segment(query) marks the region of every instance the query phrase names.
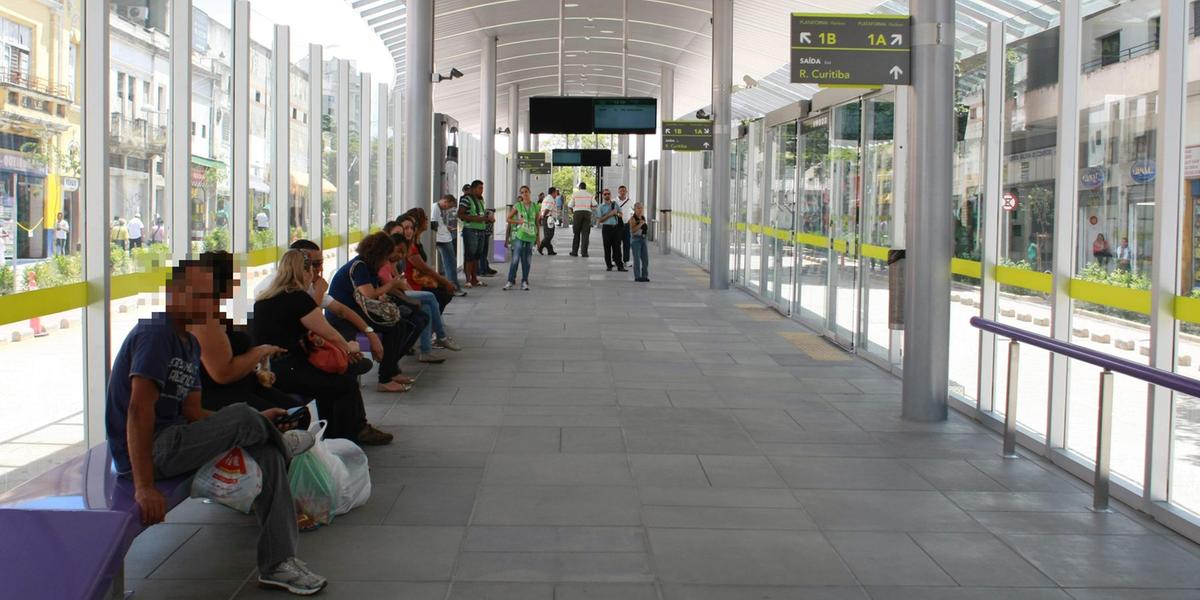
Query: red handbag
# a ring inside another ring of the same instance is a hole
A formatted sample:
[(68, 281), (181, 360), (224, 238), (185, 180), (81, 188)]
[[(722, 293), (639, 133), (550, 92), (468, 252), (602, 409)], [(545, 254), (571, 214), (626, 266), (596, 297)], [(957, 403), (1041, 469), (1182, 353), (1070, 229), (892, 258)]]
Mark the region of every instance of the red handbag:
[(331, 343), (326, 343), (320, 346), (310, 347), (308, 357), (310, 364), (323, 371), (335, 374), (343, 374), (347, 371), (349, 364), (349, 358), (344, 350)]

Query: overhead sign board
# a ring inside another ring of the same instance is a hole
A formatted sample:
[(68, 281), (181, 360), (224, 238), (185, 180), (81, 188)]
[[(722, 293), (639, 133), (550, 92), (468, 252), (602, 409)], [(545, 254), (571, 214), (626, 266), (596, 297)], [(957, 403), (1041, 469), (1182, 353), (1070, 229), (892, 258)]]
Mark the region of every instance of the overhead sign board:
[(531, 174), (538, 175), (550, 173), (550, 166), (547, 162), (545, 152), (518, 152), (518, 168), (527, 171)]
[(713, 146), (713, 121), (662, 121), (662, 149), (676, 151), (704, 151), (711, 150)]
[(910, 16), (904, 15), (874, 15), (811, 13), (793, 13), (791, 20), (791, 82), (832, 86), (876, 86), (888, 84), (905, 85), (910, 84), (911, 26)]

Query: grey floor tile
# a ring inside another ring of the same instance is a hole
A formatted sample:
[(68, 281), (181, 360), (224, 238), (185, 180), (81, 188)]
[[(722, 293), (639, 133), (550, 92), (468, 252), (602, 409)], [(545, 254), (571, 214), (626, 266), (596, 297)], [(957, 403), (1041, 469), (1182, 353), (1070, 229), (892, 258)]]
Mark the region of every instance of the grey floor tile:
[(506, 426), (500, 428), (493, 453), (506, 454), (556, 453), (560, 451), (561, 445), (561, 429), (557, 427), (516, 427)]
[(489, 458), (483, 482), (487, 485), (619, 485), (632, 485), (633, 481), (626, 457), (622, 454), (538, 454), (534, 455), (496, 454)]
[(604, 553), (621, 552), (645, 552), (645, 540), (641, 528), (633, 527), (511, 527), (473, 526), (468, 531), (462, 550), (480, 552), (598, 552)]
[(125, 560), (126, 577), (130, 579), (141, 579), (149, 576), (161, 564), (201, 529), (199, 525), (163, 523), (155, 526), (135, 538), (126, 555)]
[(706, 487), (710, 484), (696, 455), (630, 454), (629, 459), (634, 478), (638, 486), (669, 487)]
[(1158, 536), (1141, 536), (1023, 535), (1007, 535), (1002, 538), (1012, 545), (1017, 551), (1063, 587), (1187, 588), (1200, 588), (1200, 559)]
[(1060, 534), (1105, 535), (1119, 534), (1132, 535), (1152, 534), (1152, 532), (1133, 520), (1117, 512), (1099, 513), (1089, 511), (1076, 513), (1016, 512), (970, 512), (971, 516), (993, 533), (1002, 534)]
[(783, 488), (787, 487), (772, 465), (764, 456), (721, 456), (701, 455), (699, 459), (713, 487), (754, 488)]
[(337, 524), (372, 525), (381, 525), (389, 514), (396, 500), (404, 488), (403, 484), (386, 483), (378, 480), (374, 471), (371, 472), (372, 478), (370, 496), (364, 505), (355, 508), (348, 513), (336, 517)]
[(467, 551), (460, 555), (455, 579), (466, 581), (521, 582), (649, 582), (654, 580), (646, 555), (642, 553), (604, 553), (582, 552), (557, 553), (501, 552), (475, 552)]
[(1192, 589), (1184, 590), (1127, 589), (1068, 589), (1067, 592), (1076, 600), (1124, 600), (1132, 598), (1139, 600), (1195, 600), (1200, 597), (1200, 591)]
[(259, 531), (257, 527), (250, 526), (204, 525), (149, 575), (148, 579), (186, 579), (241, 580), (256, 570), (256, 547)]
[(570, 427), (562, 429), (562, 452), (567, 453), (602, 454), (623, 453), (625, 449), (621, 429), (617, 427), (608, 428), (602, 427)]
[(555, 600), (555, 594), (554, 585), (549, 583), (482, 583), (462, 581), (455, 581), (451, 587), (449, 596), (449, 600)]
[(647, 527), (666, 528), (724, 529), (750, 530), (754, 529), (773, 530), (815, 530), (816, 526), (802, 509), (778, 508), (711, 507), (699, 506), (645, 506), (642, 511), (643, 519)]
[(864, 444), (848, 443), (765, 443), (759, 442), (759, 446), (767, 456), (839, 457), (856, 458), (886, 458), (891, 456), (886, 449), (877, 444), (870, 441)]
[(799, 503), (795, 497), (786, 490), (777, 489), (701, 488), (671, 487), (643, 487), (638, 490), (643, 504), (662, 506), (697, 506), (720, 507), (770, 508), (799, 508)]
[(396, 405), (375, 425), (382, 426), (499, 426), (503, 413), (499, 407), (489, 407), (457, 405), (422, 405), (418, 406)]
[(734, 586), (666, 584), (662, 586), (664, 600), (869, 600), (864, 589), (855, 586)]
[(125, 591), (131, 591), (138, 598), (152, 598), (162, 600), (227, 600), (234, 597), (243, 584), (243, 580), (210, 580), (133, 579), (126, 579)]
[(862, 585), (956, 585), (955, 581), (941, 569), (909, 535), (903, 533), (851, 532), (830, 532), (825, 535)]
[(1052, 587), (1054, 583), (992, 534), (937, 533), (914, 533), (913, 538), (935, 561), (961, 585), (983, 587)]
[(474, 503), (478, 486), (474, 484), (406, 484), (382, 522), (387, 525), (467, 525)]
[(1054, 588), (997, 588), (975, 587), (870, 587), (866, 589), (872, 600), (1070, 600), (1070, 596), (1061, 590)]
[[(457, 427), (424, 426), (420, 427), (392, 427), (388, 429), (397, 437), (391, 445), (378, 448), (370, 456), (386, 458), (395, 455), (406, 455), (417, 452), (465, 453), (480, 452), (489, 452), (494, 444), (497, 428), (493, 427)], [(399, 466), (384, 464), (383, 466)]]
[(666, 390), (646, 389), (617, 389), (617, 401), (620, 406), (629, 407), (670, 407), (670, 402)]
[(483, 468), (458, 467), (379, 467), (372, 464), (370, 472), (373, 484), (394, 484), (399, 485), (415, 483), (464, 484), (478, 483), (482, 480)]
[[(355, 600), (369, 598), (402, 598), (406, 600), (444, 600), (446, 593), (447, 583), (419, 583), (384, 581), (372, 582), (331, 580), (328, 585), (318, 596), (323, 600)], [(278, 600), (281, 591), (261, 588), (251, 583), (247, 583), (237, 595), (235, 600)], [(157, 598), (159, 596), (145, 596)]]
[(630, 487), (574, 486), (505, 486), (485, 486), (481, 489), (473, 524), (481, 525), (603, 526), (631, 526), (640, 524), (640, 507), (636, 490)]
[(555, 600), (658, 600), (658, 593), (654, 584), (618, 583), (560, 583), (555, 586)]
[(304, 535), (302, 557), (314, 571), (325, 575), (336, 574), (339, 579), (350, 581), (448, 581), (457, 550), (463, 534), (462, 527), (441, 527), (339, 526), (335, 525)]
[(987, 492), (1006, 491), (1006, 488), (967, 461), (959, 459), (906, 459), (905, 463), (922, 477), (940, 491), (983, 491)]
[(796, 585), (849, 585), (854, 583), (853, 577), (824, 537), (813, 532), (746, 531), (667, 529), (649, 529), (650, 540), (659, 577), (665, 582), (689, 584)]
[(826, 458), (804, 457), (771, 457), (771, 461), (789, 485), (797, 489), (831, 489), (896, 490), (929, 490), (934, 488), (901, 460), (886, 458)]
[(1078, 491), (1084, 488), (1064, 473), (1054, 473), (1029, 459), (1011, 460), (1000, 458), (985, 459), (985, 458), (969, 460), (974, 466), (1011, 491), (1046, 492), (1067, 492)]
[(859, 531), (893, 531), (972, 532), (983, 531), (982, 527), (940, 493), (911, 491), (843, 491), (806, 490), (793, 492), (809, 516), (824, 530)]
[(1090, 495), (1082, 492), (947, 492), (947, 496), (959, 506), (967, 511), (1050, 512), (1085, 512), (1090, 510), (1092, 499)]

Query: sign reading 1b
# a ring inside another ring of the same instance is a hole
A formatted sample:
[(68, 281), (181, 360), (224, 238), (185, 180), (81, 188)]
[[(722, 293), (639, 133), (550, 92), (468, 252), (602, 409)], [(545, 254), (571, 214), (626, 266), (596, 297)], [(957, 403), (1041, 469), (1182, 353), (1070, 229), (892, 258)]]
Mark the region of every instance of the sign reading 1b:
[(910, 84), (911, 24), (908, 15), (868, 15), (809, 13), (793, 13), (791, 21), (791, 82), (822, 85), (855, 86), (906, 85)]

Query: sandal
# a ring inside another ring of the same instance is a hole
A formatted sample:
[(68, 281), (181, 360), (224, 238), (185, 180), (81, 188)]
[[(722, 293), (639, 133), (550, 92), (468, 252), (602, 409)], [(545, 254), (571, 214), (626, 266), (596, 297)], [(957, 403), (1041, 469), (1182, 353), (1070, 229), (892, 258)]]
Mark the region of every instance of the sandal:
[(405, 375), (397, 375), (391, 379), (391, 382), (397, 383), (410, 386), (416, 382), (416, 378), (404, 376)]
[(388, 382), (386, 383), (381, 383), (377, 385), (376, 391), (383, 393), (404, 393), (409, 391), (410, 387), (396, 382)]

